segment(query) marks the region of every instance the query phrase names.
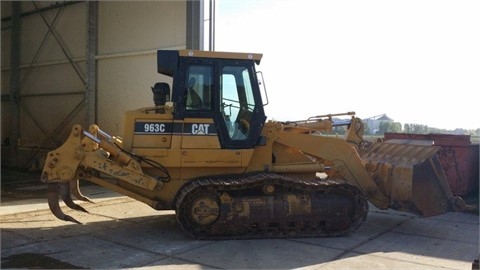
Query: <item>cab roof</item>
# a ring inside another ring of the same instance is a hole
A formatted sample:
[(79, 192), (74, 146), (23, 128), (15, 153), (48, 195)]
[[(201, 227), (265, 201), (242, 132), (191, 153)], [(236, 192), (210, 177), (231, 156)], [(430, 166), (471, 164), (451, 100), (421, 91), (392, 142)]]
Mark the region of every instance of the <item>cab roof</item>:
[(177, 68), (178, 62), (179, 57), (208, 58), (227, 59), (252, 60), (257, 64), (259, 64), (263, 55), (256, 53), (227, 52), (210, 51), (190, 50), (157, 50), (157, 72), (169, 76), (173, 76)]

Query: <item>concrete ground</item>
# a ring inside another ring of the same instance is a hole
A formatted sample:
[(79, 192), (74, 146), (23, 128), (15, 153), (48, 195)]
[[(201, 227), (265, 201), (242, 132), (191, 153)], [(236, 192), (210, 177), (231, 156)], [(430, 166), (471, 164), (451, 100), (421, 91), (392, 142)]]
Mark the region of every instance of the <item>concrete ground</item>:
[[(69, 269), (74, 268), (117, 269), (121, 268), (202, 269), (472, 269), (473, 262), (479, 256), (479, 216), (475, 213), (451, 213), (429, 218), (421, 218), (408, 214), (391, 210), (383, 211), (371, 207), (366, 223), (356, 232), (344, 237), (332, 238), (208, 241), (193, 240), (184, 234), (176, 223), (173, 211), (156, 211), (144, 204), (93, 185), (82, 186), (82, 192), (94, 200), (95, 204), (80, 202), (90, 213), (83, 213), (65, 209), (64, 211), (85, 223), (80, 225), (57, 220), (48, 210), (45, 185), (31, 184), (36, 176), (25, 172), (2, 172), (2, 201), (0, 209), (2, 269), (19, 268)], [(24, 184), (16, 189), (4, 188), (4, 183), (13, 180)]]

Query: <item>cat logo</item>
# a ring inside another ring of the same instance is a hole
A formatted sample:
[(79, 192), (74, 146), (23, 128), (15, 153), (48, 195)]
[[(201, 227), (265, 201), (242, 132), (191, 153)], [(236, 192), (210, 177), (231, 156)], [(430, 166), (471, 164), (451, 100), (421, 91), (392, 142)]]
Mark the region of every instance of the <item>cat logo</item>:
[(192, 135), (208, 135), (209, 133), (209, 128), (210, 124), (192, 124)]

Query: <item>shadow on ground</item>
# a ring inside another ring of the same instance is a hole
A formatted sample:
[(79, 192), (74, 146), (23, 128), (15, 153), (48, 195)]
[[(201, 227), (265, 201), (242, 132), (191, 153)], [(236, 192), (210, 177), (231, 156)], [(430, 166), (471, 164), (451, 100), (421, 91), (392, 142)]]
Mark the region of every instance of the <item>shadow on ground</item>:
[[(473, 249), (478, 252), (478, 239), (469, 240), (467, 235), (459, 242), (454, 234), (448, 235), (454, 231), (466, 232), (475, 225), (452, 222), (441, 225), (440, 234), (447, 234), (446, 238), (440, 237), (427, 237), (432, 231), (432, 224), (436, 220), (415, 218), (401, 213), (392, 214), (381, 211), (369, 213), (366, 223), (356, 232), (348, 236), (335, 238), (240, 240), (216, 241), (201, 241), (193, 239), (184, 234), (177, 224), (174, 213), (120, 218), (113, 214), (101, 213), (91, 206), (92, 214), (83, 214), (90, 218), (91, 222), (81, 225), (62, 222), (55, 219), (48, 210), (32, 213), (2, 216), (2, 257), (1, 268), (79, 269), (83, 268), (110, 269), (141, 267), (145, 266), (154, 267), (170, 266), (199, 268), (250, 269), (289, 269), (306, 267), (343, 259), (367, 256), (375, 254), (383, 259), (394, 253), (407, 254), (403, 257), (413, 261), (420, 256), (440, 260), (468, 261), (470, 255), (465, 255), (465, 249)], [(36, 197), (45, 198), (44, 186), (39, 180), (39, 173), (33, 172), (10, 171), (5, 174), (2, 168), (2, 202), (5, 196), (10, 200)], [(466, 199), (469, 203), (478, 205), (478, 193)], [(124, 206), (141, 208), (144, 204), (137, 204), (133, 202)], [(122, 199), (108, 201), (113, 205)]]

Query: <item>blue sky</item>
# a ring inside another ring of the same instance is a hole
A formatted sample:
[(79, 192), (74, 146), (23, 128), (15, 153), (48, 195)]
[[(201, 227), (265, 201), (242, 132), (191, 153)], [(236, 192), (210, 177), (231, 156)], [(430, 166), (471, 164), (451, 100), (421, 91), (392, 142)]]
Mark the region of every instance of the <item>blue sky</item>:
[(263, 72), (270, 102), (265, 109), (270, 119), (281, 120), (300, 120), (316, 115), (355, 111), (358, 117), (365, 118), (385, 113), (397, 122), (423, 124), (432, 127), (451, 129), (458, 128), (473, 129), (480, 128), (479, 107), (479, 98), (474, 96), (480, 93), (480, 1), (437, 1), (415, 0), (394, 1), (382, 0), (375, 1), (269, 0), (217, 0), (215, 50), (220, 51), (230, 51), (264, 53), (259, 69)]

